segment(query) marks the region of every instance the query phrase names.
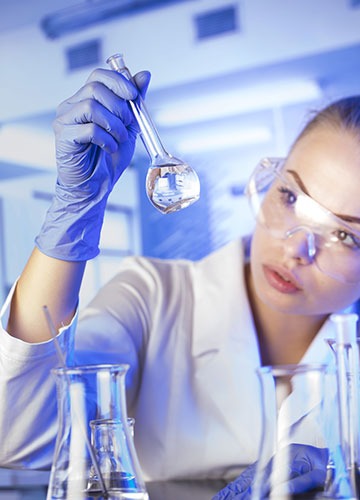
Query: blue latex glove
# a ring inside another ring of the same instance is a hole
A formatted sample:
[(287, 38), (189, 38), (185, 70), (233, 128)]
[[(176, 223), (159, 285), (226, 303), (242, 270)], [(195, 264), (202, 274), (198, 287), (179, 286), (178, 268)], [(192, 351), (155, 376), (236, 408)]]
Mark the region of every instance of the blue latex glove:
[(255, 463), (248, 466), (242, 473), (238, 478), (231, 482), (227, 485), (214, 496), (212, 500), (228, 500), (232, 499), (251, 500), (251, 487), (254, 479), (257, 463)]
[(136, 87), (120, 74), (110, 70), (96, 69), (90, 76), (85, 84), (76, 94), (59, 105), (56, 118), (53, 125), (56, 144), (57, 180), (54, 199), (48, 211), (40, 233), (35, 240), (37, 247), (45, 254), (55, 258), (70, 261), (84, 261), (95, 257), (99, 252), (100, 235), (107, 199), (116, 182), (130, 162), (133, 155), (138, 128), (127, 101), (136, 98), (139, 92), (144, 96), (150, 79), (150, 73), (145, 71), (134, 76)]
[[(322, 449), (307, 445), (293, 444), (285, 451), (290, 454), (288, 458), (291, 469), (288, 473), (289, 481), (285, 483), (281, 483), (273, 485), (272, 494), (281, 496), (285, 494), (304, 494), (313, 490), (323, 489), (325, 482), (329, 455), (327, 449)], [(240, 476), (230, 483), (215, 495), (212, 500), (250, 500), (252, 495), (252, 486), (255, 474), (257, 463), (255, 463), (246, 468)], [(263, 498), (267, 498), (269, 492), (268, 485), (262, 484), (262, 492)], [(270, 473), (273, 462), (273, 458), (267, 466)]]

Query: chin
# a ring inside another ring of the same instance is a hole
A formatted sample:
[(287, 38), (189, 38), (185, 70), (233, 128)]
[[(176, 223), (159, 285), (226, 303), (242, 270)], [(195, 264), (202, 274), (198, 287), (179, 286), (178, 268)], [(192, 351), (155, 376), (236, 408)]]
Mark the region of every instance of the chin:
[(261, 300), (270, 308), (275, 311), (285, 314), (291, 314), (289, 315), (298, 314), (305, 314), (304, 309), (298, 306), (299, 305), (290, 304), (288, 300), (285, 301), (281, 300), (275, 300), (271, 298), (267, 297), (262, 298), (261, 296)]
[(301, 298), (299, 294), (283, 294), (275, 290), (268, 285), (266, 281), (257, 287), (256, 292), (259, 299), (267, 306), (273, 310), (277, 311), (284, 314), (311, 314), (306, 306), (303, 301), (303, 295)]

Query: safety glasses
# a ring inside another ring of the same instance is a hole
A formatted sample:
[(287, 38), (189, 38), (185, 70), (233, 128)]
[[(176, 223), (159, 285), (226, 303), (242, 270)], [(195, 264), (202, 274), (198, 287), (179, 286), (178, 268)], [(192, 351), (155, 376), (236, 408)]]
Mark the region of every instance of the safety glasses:
[(335, 279), (345, 282), (356, 282), (360, 280), (360, 227), (344, 221), (302, 191), (292, 172), (286, 170), (284, 158), (264, 158), (259, 163), (248, 181), (246, 193), (258, 223), (267, 229), (273, 237), (284, 240), (301, 235), (306, 240), (308, 256), (317, 266), (324, 273)]

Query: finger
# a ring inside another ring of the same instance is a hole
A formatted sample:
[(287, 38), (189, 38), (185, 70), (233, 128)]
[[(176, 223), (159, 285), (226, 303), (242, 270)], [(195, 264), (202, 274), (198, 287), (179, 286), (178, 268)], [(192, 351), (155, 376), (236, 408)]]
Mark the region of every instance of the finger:
[(145, 96), (150, 82), (151, 76), (150, 72), (146, 71), (142, 71), (134, 75), (134, 81), (142, 97), (144, 98)]
[[(99, 103), (110, 112), (120, 118), (126, 126), (134, 120), (134, 117), (129, 108), (127, 102), (117, 96), (103, 84), (96, 82), (90, 84), (81, 88), (76, 94), (59, 105), (56, 112), (57, 117), (67, 113), (69, 109), (73, 108), (78, 113), (88, 114), (92, 107)], [(83, 103), (83, 109), (80, 107), (75, 108), (79, 103)]]
[(128, 132), (126, 127), (130, 127), (133, 121), (133, 117), (129, 110), (120, 113), (123, 115), (121, 119), (96, 101), (88, 99), (89, 100), (82, 101), (71, 106), (60, 116), (55, 121), (53, 127), (56, 132), (69, 125), (92, 123), (102, 128), (107, 132), (110, 133), (117, 142), (125, 142), (128, 138)]
[(233, 481), (229, 483), (221, 490), (216, 495), (213, 500), (229, 500), (234, 498), (244, 500), (251, 497), (251, 486), (253, 482), (256, 469), (258, 463), (254, 463), (249, 466)]
[(86, 123), (88, 124), (76, 125), (68, 125), (63, 129), (62, 140), (63, 143), (71, 145), (85, 145), (91, 143), (100, 147), (106, 152), (111, 154), (117, 151), (118, 147), (118, 142), (114, 139), (112, 135), (107, 132), (101, 127), (98, 126), (93, 123)]
[(302, 493), (314, 489), (318, 488), (323, 487), (325, 482), (326, 476), (326, 469), (314, 469), (309, 472), (293, 479), (289, 483), (290, 493)]
[(294, 460), (291, 464), (291, 470), (290, 475), (291, 477), (295, 477), (308, 473), (313, 469), (313, 465), (310, 461), (303, 458), (304, 459), (298, 460)]
[(313, 469), (317, 469), (326, 468), (328, 461), (328, 449), (324, 448), (319, 448), (308, 445), (293, 445), (291, 452), (292, 457), (291, 464), (291, 468), (294, 475), (299, 475), (304, 474), (308, 472)]
[(238, 492), (231, 489), (225, 488), (224, 488), (215, 495), (212, 499), (213, 500), (251, 500), (251, 497), (252, 493), (251, 488), (248, 488), (245, 492), (245, 490)]
[(88, 78), (85, 86), (86, 86), (94, 82), (100, 82), (114, 93), (123, 99), (128, 100), (134, 100), (138, 94), (138, 90), (135, 84), (129, 80), (124, 76), (116, 71), (98, 68), (93, 71)]

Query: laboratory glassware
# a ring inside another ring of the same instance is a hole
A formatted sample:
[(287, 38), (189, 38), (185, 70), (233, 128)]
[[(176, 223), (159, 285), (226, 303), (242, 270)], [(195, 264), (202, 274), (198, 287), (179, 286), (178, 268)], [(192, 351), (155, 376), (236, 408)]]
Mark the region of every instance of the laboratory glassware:
[(301, 499), (356, 500), (340, 446), (339, 423), (337, 410), (336, 370), (324, 364), (300, 364), (293, 365), (264, 366), (257, 370), (260, 379), (262, 412), (262, 435), (251, 493), (251, 500), (275, 499), (280, 500)]
[[(200, 184), (198, 176), (194, 169), (185, 162), (173, 156), (166, 151), (161, 141), (159, 134), (140, 94), (139, 94), (135, 100), (130, 100), (129, 104), (140, 130), (140, 136), (147, 152), (150, 158), (150, 166), (147, 173), (146, 180), (146, 189), (147, 195), (151, 203), (161, 212), (166, 214), (180, 210), (189, 206), (199, 199), (200, 195)], [(107, 62), (111, 68), (121, 74), (130, 81), (135, 82), (129, 70), (126, 66), (122, 54), (114, 54), (107, 59)]]
[[(118, 419), (97, 419), (90, 422), (91, 432), (91, 444), (95, 452), (97, 463), (102, 475), (102, 479), (108, 491), (113, 491), (127, 489), (136, 488), (135, 474), (128, 472), (132, 470), (132, 465), (128, 462), (131, 458), (128, 453), (127, 440), (129, 437), (126, 431), (125, 426), (129, 427), (131, 437), (133, 437), (133, 425), (131, 419), (124, 422)], [(88, 488), (91, 491), (99, 491), (101, 488), (97, 468), (93, 466), (90, 473), (90, 478)]]
[(330, 318), (334, 325), (335, 329), (335, 340), (327, 340), (335, 355), (337, 371), (337, 376), (338, 396), (340, 416), (340, 430), (341, 444), (345, 459), (346, 467), (350, 474), (353, 487), (357, 493), (358, 499), (360, 495), (360, 394), (359, 396), (360, 385), (359, 376), (360, 378), (359, 363), (360, 341), (357, 337), (357, 327), (358, 315), (353, 313), (348, 313), (344, 314), (332, 314)]
[(128, 365), (104, 365), (106, 364), (55, 368), (53, 372), (56, 380), (58, 400), (58, 431), (47, 497), (48, 500), (148, 500), (148, 496), (134, 444), (132, 433), (132, 421), (127, 418), (125, 387), (125, 379)]

